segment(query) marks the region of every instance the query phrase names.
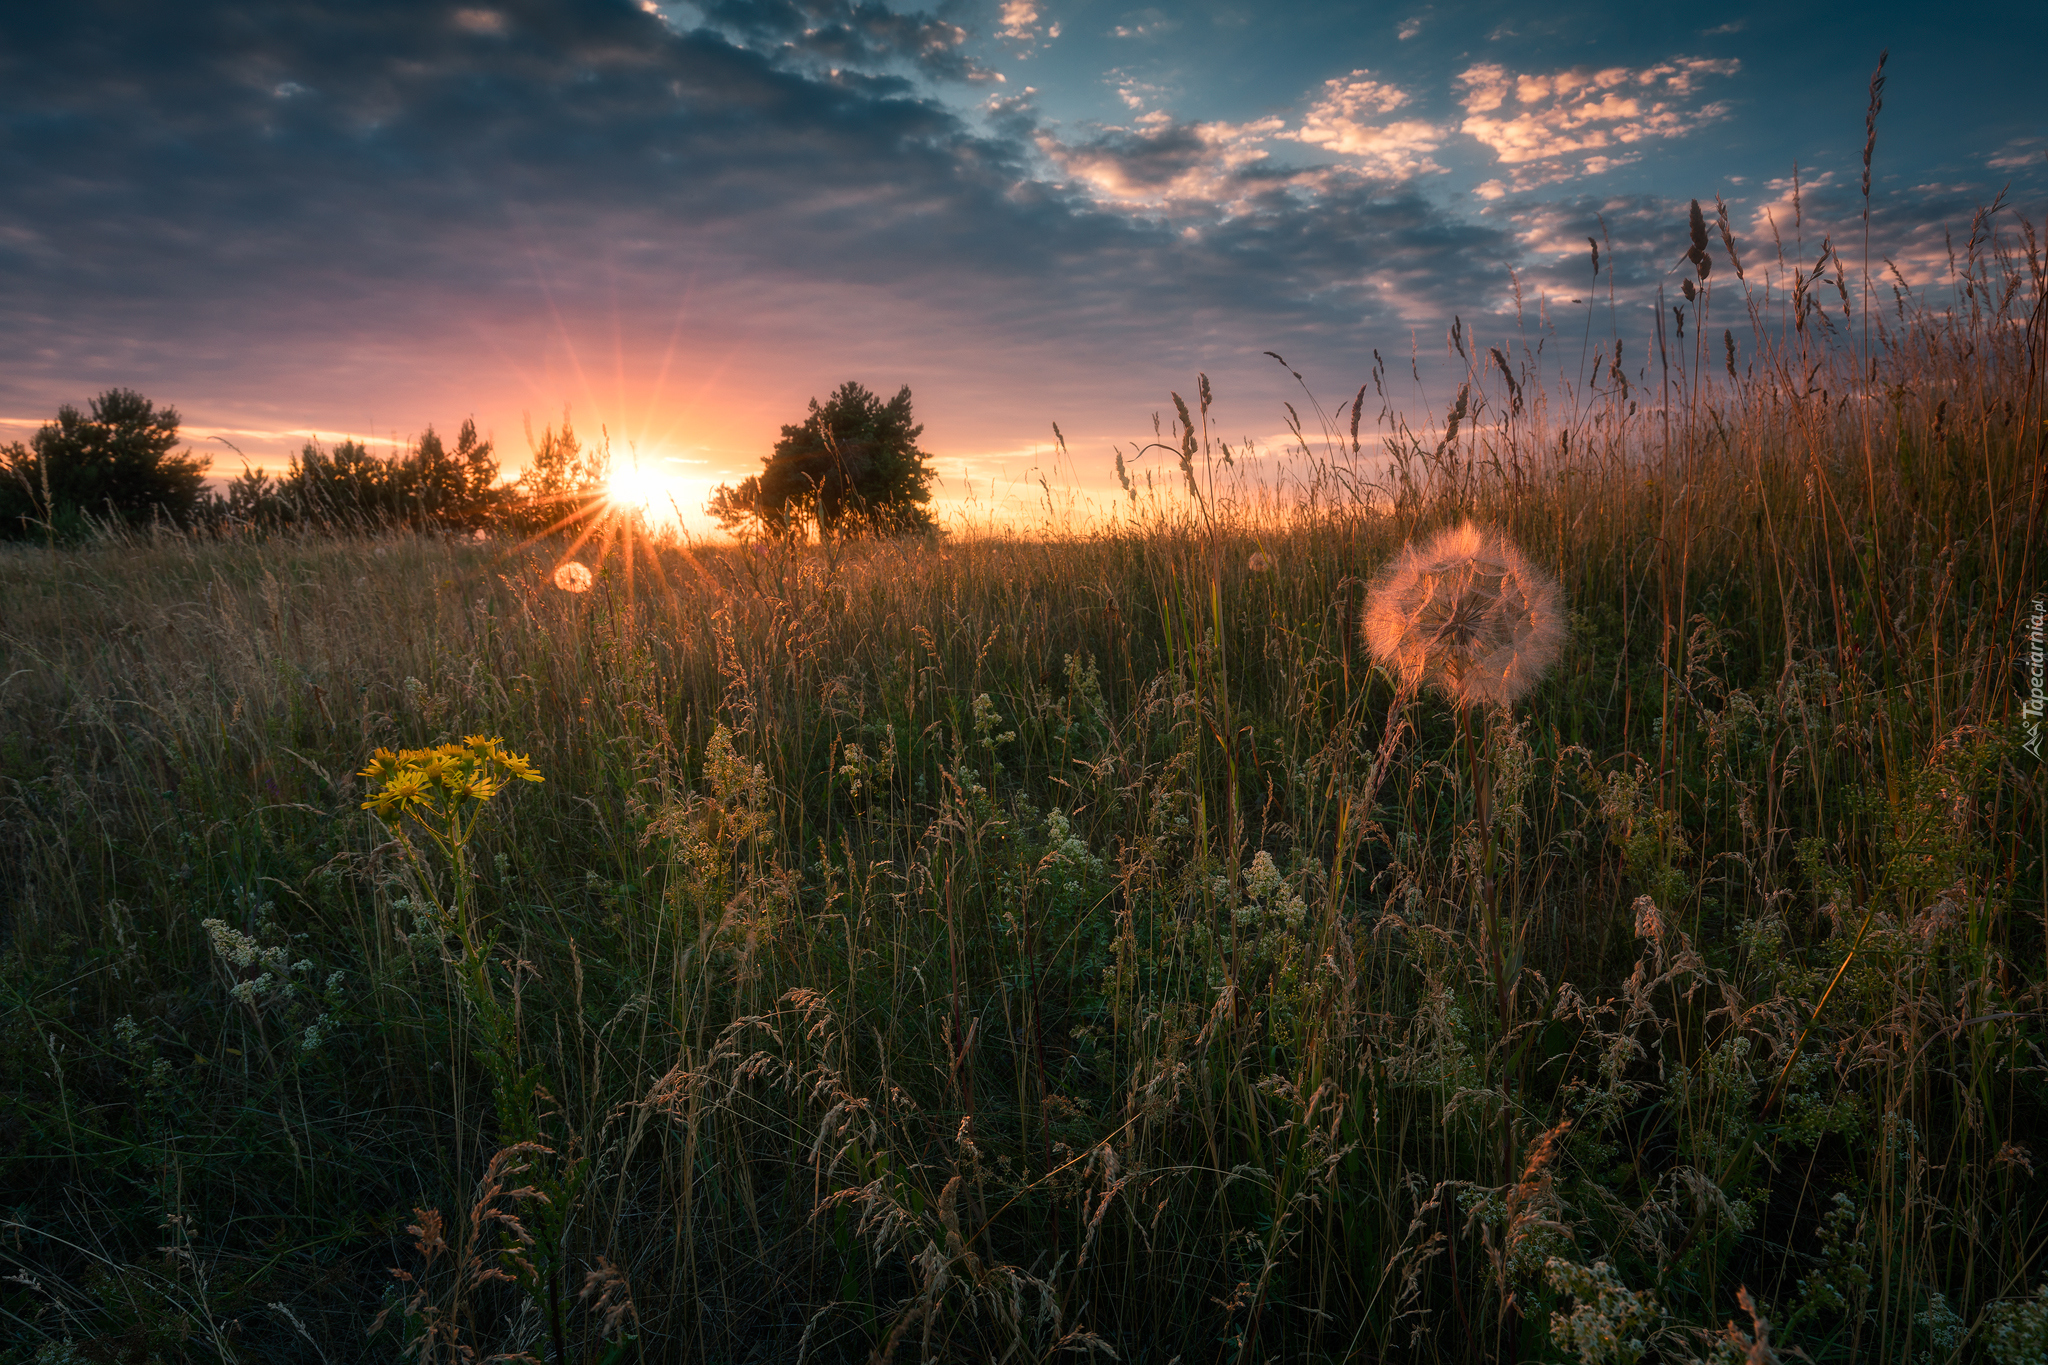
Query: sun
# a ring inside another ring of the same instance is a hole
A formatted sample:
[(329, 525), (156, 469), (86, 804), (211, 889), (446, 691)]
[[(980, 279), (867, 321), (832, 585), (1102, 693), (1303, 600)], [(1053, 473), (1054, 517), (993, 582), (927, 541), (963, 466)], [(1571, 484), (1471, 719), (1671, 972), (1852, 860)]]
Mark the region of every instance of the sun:
[(606, 498), (613, 506), (622, 510), (646, 512), (665, 509), (671, 493), (669, 483), (651, 468), (636, 462), (614, 468), (607, 479)]

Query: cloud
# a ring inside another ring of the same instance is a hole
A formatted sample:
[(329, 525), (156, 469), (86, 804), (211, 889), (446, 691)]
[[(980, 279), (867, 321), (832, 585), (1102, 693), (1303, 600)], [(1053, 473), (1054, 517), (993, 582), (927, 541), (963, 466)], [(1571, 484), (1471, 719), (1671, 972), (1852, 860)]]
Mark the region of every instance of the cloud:
[(1037, 43), (1059, 38), (1062, 26), (1056, 21), (1046, 26), (1041, 9), (1035, 0), (1002, 0), (998, 13), (998, 26), (996, 36), (1022, 46), (1027, 52)]
[[(1260, 142), (1284, 128), (1283, 120), (1272, 116), (1244, 124), (1179, 122), (1159, 110), (1141, 117), (1138, 128), (1108, 128), (1084, 140), (1066, 143), (1047, 131), (1037, 133), (1037, 147), (1062, 174), (1083, 184), (1093, 198), (1131, 207), (1155, 207), (1173, 204), (1227, 213), (1246, 193), (1245, 172), (1269, 157)], [(1272, 179), (1260, 177), (1259, 189), (1272, 188)]]
[(1001, 26), (997, 31), (999, 36), (1015, 39), (1035, 38), (1039, 15), (1037, 7), (1031, 0), (1004, 0), (999, 12)]
[(2048, 165), (2048, 138), (2032, 136), (2011, 139), (1988, 158), (1986, 163), (1989, 167), (2002, 170), (2033, 169), (2039, 170)]
[(469, 33), (496, 35), (506, 32), (507, 18), (500, 12), (484, 8), (457, 9), (450, 18), (454, 26)]
[(1398, 27), (1396, 36), (1398, 41), (1406, 41), (1418, 35), (1421, 31), (1424, 22), (1422, 16), (1416, 15), (1403, 20)]
[(1515, 73), (1496, 63), (1476, 63), (1457, 76), (1466, 115), (1459, 130), (1476, 139), (1510, 170), (1507, 186), (1493, 184), (1494, 191), (1517, 190), (1603, 172), (1638, 159), (1637, 144), (1680, 137), (1728, 115), (1728, 105), (1695, 100), (1704, 77), (1734, 75), (1741, 67), (1735, 59), (1678, 58), (1641, 68), (1574, 69), (1555, 73)]
[[(1408, 93), (1359, 69), (1347, 77), (1328, 80), (1293, 129), (1280, 114), (1241, 122), (1183, 122), (1162, 109), (1146, 109), (1164, 93), (1119, 71), (1110, 73), (1124, 104), (1139, 115), (1131, 128), (1111, 127), (1082, 139), (1063, 139), (1043, 129), (1034, 137), (1039, 150), (1059, 172), (1102, 203), (1146, 209), (1169, 205), (1227, 215), (1241, 211), (1248, 198), (1287, 192), (1306, 202), (1346, 175), (1397, 181), (1442, 170), (1431, 157), (1451, 131), (1424, 119), (1400, 116), (1412, 102)], [(1289, 140), (1345, 159), (1339, 167), (1283, 165), (1272, 159), (1269, 143)]]
[[(1724, 296), (1716, 326), (1748, 335), (1742, 312), (1728, 313), (1726, 299), (1783, 307), (1797, 275), (1812, 281), (1816, 267), (1826, 261), (1815, 297), (1833, 327), (1842, 325), (1842, 292), (1855, 316), (1864, 308), (1863, 208), (1858, 173), (1821, 172), (1766, 182), (1757, 198), (1729, 197), (1730, 232), (1723, 240), (1714, 195), (1702, 195), (1714, 266), (1709, 283)], [(1684, 255), (1689, 242), (1690, 198), (1652, 195), (1598, 196), (1580, 194), (1542, 200), (1531, 196), (1502, 203), (1495, 215), (1512, 224), (1524, 284), (1545, 293), (1553, 304), (1596, 297), (1604, 310), (1610, 281), (1623, 310), (1653, 302), (1661, 286), (1668, 306), (1680, 280), (1694, 274)], [(1930, 183), (1877, 193), (1870, 202), (1869, 303), (1882, 309), (1887, 323), (1914, 303), (1894, 294), (1950, 286), (1951, 248), (1958, 266), (1966, 255), (1971, 235), (2015, 234), (2018, 216), (2041, 217), (2038, 203), (1984, 218), (1985, 186)], [(1599, 241), (1602, 275), (1594, 281), (1589, 239)], [(1768, 310), (1762, 315), (1768, 328), (1784, 322)]]
[(1118, 67), (1107, 73), (1105, 79), (1114, 83), (1119, 98), (1131, 111), (1143, 111), (1148, 103), (1156, 103), (1166, 93), (1163, 87), (1142, 81)]
[(1110, 36), (1122, 39), (1153, 38), (1176, 32), (1181, 26), (1180, 21), (1155, 8), (1148, 8), (1132, 14), (1130, 23), (1117, 25), (1110, 32)]
[(34, 412), (108, 383), (133, 383), (191, 407), (190, 393), (235, 394), (250, 428), (343, 424), (348, 409), (308, 407), (316, 394), (361, 394), (389, 419), (404, 393), (440, 393), (490, 375), (547, 406), (583, 392), (554, 387), (564, 337), (659, 374), (671, 350), (706, 377), (751, 336), (775, 358), (828, 354), (961, 376), (1041, 352), (1161, 365), (1293, 339), (1355, 353), (1363, 328), (1425, 315), (1501, 268), (1513, 242), (1499, 227), (1461, 222), (1419, 196), (1340, 167), (1276, 168), (1266, 149), (1281, 120), (1195, 124), (1170, 119), (1053, 142), (1025, 97), (970, 122), (917, 85), (918, 29), (863, 29), (868, 68), (820, 66), (820, 45), (791, 49), (787, 19), (757, 8), (754, 34), (678, 26), (623, 3), (527, 0), (495, 6), (505, 24), (488, 32), (407, 0), (278, 0), (258, 26), (231, 0), (202, 0), (144, 18), (110, 0), (0, 23), (0, 398), (0, 408)]
[[(1581, 295), (1593, 286), (1591, 242), (1599, 241), (1602, 275), (1597, 286), (1604, 302), (1610, 268), (1618, 298), (1632, 298), (1646, 290), (1652, 292), (1689, 245), (1689, 201), (1652, 195), (1599, 196), (1575, 195), (1559, 199), (1523, 201), (1503, 211), (1514, 224), (1526, 280), (1545, 286), (1553, 294)], [(1714, 210), (1710, 200), (1705, 207), (1711, 222)]]
[(898, 12), (872, 0), (699, 0), (707, 25), (748, 46), (772, 52), (785, 59), (801, 59), (814, 68), (878, 72), (904, 66), (932, 80), (997, 83), (1003, 77), (973, 61), (962, 49), (970, 37), (965, 27), (924, 12)]
[[(1749, 205), (1744, 262), (1753, 277), (1774, 279), (1784, 288), (1795, 273), (1811, 274), (1825, 245), (1838, 254), (1853, 296), (1862, 268), (1865, 201), (1860, 191), (1860, 174), (1824, 170), (1794, 181), (1789, 177), (1765, 181), (1765, 196)], [(2003, 214), (1995, 221), (1978, 216), (1990, 197), (1979, 185), (1931, 183), (1876, 191), (1869, 202), (1870, 269), (1882, 296), (1887, 297), (1894, 270), (1907, 287), (1918, 289), (1950, 281), (1952, 265), (1960, 265), (1973, 230), (2003, 230), (2010, 222)], [(2023, 211), (2038, 220), (2039, 202)], [(1827, 273), (1833, 275), (1835, 256), (1831, 254)]]
[(1319, 97), (1303, 117), (1301, 128), (1280, 135), (1351, 159), (1371, 173), (1400, 178), (1443, 170), (1430, 158), (1448, 136), (1450, 130), (1418, 118), (1384, 118), (1410, 104), (1410, 97), (1402, 89), (1374, 79), (1368, 70), (1354, 70), (1348, 77), (1327, 80)]

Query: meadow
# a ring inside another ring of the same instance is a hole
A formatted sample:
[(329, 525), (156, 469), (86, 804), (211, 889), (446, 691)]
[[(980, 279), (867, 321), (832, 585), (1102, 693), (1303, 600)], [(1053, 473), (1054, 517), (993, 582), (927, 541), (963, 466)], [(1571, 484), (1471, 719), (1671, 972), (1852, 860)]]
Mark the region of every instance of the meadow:
[[(1257, 497), (1224, 461), (1207, 381), (1165, 415), (1159, 480), (1094, 529), (713, 547), (614, 534), (586, 592), (554, 586), (565, 544), (408, 535), (140, 535), (0, 552), (0, 1361), (1379, 1361), (2048, 1360), (2048, 1058), (2042, 1054), (2048, 787), (2024, 709), (2047, 575), (2048, 293), (2032, 227), (1992, 211), (1928, 290), (1797, 258), (1716, 275), (1663, 348), (1583, 361), (1454, 337), (1466, 384), (1411, 421), (1383, 371), (1328, 411), (1302, 396), (1300, 496)], [(1360, 634), (1368, 587), (1402, 547), (1469, 519), (1510, 537), (1562, 587), (1561, 657), (1513, 707), (1461, 710), (1376, 665)], [(405, 764), (480, 779), (454, 796), (364, 807)]]

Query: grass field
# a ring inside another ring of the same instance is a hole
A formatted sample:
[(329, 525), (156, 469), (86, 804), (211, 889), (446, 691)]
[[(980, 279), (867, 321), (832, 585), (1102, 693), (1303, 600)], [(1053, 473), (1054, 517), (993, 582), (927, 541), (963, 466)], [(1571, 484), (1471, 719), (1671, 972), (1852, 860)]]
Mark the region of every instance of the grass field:
[[(2023, 712), (2042, 594), (2048, 328), (2039, 246), (1991, 218), (1934, 300), (1733, 278), (1646, 369), (1476, 350), (1455, 417), (1378, 420), (1395, 469), (1365, 496), (1372, 385), (1306, 433), (1313, 498), (1288, 507), (1237, 490), (1208, 440), (1206, 400), (1174, 418), (1190, 482), (1095, 531), (818, 546), (612, 545), (586, 593), (552, 585), (562, 547), (422, 538), (144, 539), (0, 555), (0, 1342), (0, 1361), (367, 1360), (715, 1361), (2048, 1360), (2048, 1031), (2042, 1027), (2048, 788)], [(1512, 710), (1464, 713), (1376, 667), (1359, 634), (1368, 585), (1403, 545), (1468, 518), (1513, 537), (1563, 588), (1562, 657)], [(363, 810), (374, 751), (497, 736), (542, 776), (469, 801), (464, 828)]]

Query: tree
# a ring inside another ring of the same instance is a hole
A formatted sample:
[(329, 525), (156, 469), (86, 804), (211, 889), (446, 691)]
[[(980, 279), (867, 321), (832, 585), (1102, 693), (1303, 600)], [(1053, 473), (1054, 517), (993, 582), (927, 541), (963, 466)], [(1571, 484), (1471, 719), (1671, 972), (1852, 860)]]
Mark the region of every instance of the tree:
[(133, 525), (164, 518), (175, 523), (187, 520), (201, 504), (208, 459), (175, 450), (181, 418), (174, 408), (157, 409), (149, 399), (129, 389), (115, 387), (89, 402), (86, 413), (68, 404), (24, 446), (17, 442), (0, 450), (0, 529), (11, 534), (33, 534), (32, 523), (41, 523), (44, 530), (73, 534), (83, 529), (86, 517), (111, 517)]
[(545, 428), (536, 442), (528, 422), (525, 435), (532, 455), (527, 469), (514, 486), (517, 500), (505, 515), (507, 522), (529, 532), (542, 533), (579, 520), (606, 496), (610, 467), (608, 436), (599, 444), (586, 449), (574, 431), (566, 408), (561, 429)]
[[(431, 425), (418, 437), (410, 451), (390, 458), (375, 456), (360, 441), (343, 440), (328, 451), (309, 441), (275, 488), (280, 519), (335, 527), (408, 525), (416, 528), (473, 529), (491, 524), (509, 500), (509, 491), (497, 486), (500, 470), (491, 441), (480, 437), (472, 419), (465, 419), (452, 452)], [(252, 501), (264, 490), (252, 486), (246, 499)], [(240, 490), (230, 487), (231, 503)]]
[(327, 452), (315, 442), (307, 441), (281, 482), (282, 501), (290, 510), (290, 519), (331, 526), (342, 525), (367, 526), (395, 520), (397, 513), (392, 469), (395, 462), (375, 457), (360, 440), (344, 439)]
[(493, 454), (493, 442), (479, 437), (473, 419), (463, 421), (454, 451), (450, 451), (430, 425), (419, 438), (412, 453), (392, 466), (399, 487), (400, 516), (416, 525), (470, 528), (486, 525), (503, 499), (496, 488), (500, 467)]
[(911, 392), (906, 385), (887, 404), (857, 382), (848, 381), (823, 406), (813, 397), (805, 423), (781, 428), (781, 437), (759, 472), (735, 487), (720, 484), (706, 510), (730, 531), (753, 523), (781, 535), (815, 516), (822, 534), (900, 534), (930, 531), (935, 526), (924, 505), (930, 500), (930, 456), (915, 446), (924, 427), (913, 424)]

